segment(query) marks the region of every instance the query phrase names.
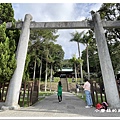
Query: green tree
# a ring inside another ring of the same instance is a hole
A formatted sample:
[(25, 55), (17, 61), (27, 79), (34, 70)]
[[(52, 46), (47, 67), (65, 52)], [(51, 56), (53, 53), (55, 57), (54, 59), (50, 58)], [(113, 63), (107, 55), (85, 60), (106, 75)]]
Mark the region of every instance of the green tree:
[(62, 62), (64, 58), (64, 52), (61, 45), (53, 43), (52, 41), (50, 45), (49, 53), (50, 57), (49, 55), (50, 59), (54, 60), (53, 61), (52, 64), (53, 62), (53, 67), (54, 71), (56, 71), (61, 68), (62, 68)]
[[(35, 58), (39, 60), (42, 58), (41, 62), (40, 60), (41, 64), (43, 62), (45, 63), (45, 91), (46, 91), (48, 72), (49, 68), (48, 70), (48, 63), (51, 61), (50, 56), (51, 56), (50, 53), (51, 45), (51, 41), (55, 42), (58, 36), (57, 34), (56, 36), (56, 32), (58, 31), (54, 30), (32, 30), (31, 32), (30, 39), (32, 43), (30, 50), (31, 52), (29, 53), (33, 53), (33, 57), (31, 58)], [(41, 66), (40, 67), (40, 71), (42, 66), (44, 66), (44, 64)], [(36, 66), (36, 62), (33, 63), (35, 63), (34, 66)], [(33, 68), (35, 68), (34, 71), (36, 71), (36, 67)], [(39, 63), (37, 63), (37, 65), (38, 67)], [(41, 74), (41, 71), (40, 72), (39, 74)], [(43, 68), (44, 70), (44, 67)]]
[[(90, 67), (89, 65), (90, 68), (90, 72), (95, 74), (99, 76), (100, 78), (101, 74), (100, 63), (98, 55), (97, 46), (93, 45), (91, 45), (90, 44), (88, 53), (89, 57), (89, 63)], [(86, 72), (87, 70), (87, 59), (86, 58), (87, 54), (86, 49), (82, 51), (82, 59), (84, 60), (83, 63), (84, 61), (83, 68)], [(88, 74), (85, 74), (85, 77), (88, 77), (86, 75)], [(93, 77), (92, 75), (91, 78)]]
[(38, 64), (39, 66), (40, 62), (40, 52), (39, 47), (40, 47), (38, 42), (36, 42), (32, 47), (31, 58), (34, 62), (34, 67), (33, 71), (34, 69), (33, 74), (33, 81), (35, 81), (36, 68), (36, 64)]
[(14, 22), (15, 21), (14, 16), (14, 11), (12, 7), (12, 4), (10, 3), (0, 3), (0, 21), (1, 23), (6, 22), (6, 23), (9, 22)]
[(90, 44), (93, 40), (93, 32), (90, 30), (88, 30), (84, 35), (81, 41), (82, 44), (86, 45), (86, 50), (87, 54), (86, 52), (87, 57), (86, 55), (87, 59), (86, 57), (87, 61), (87, 67), (88, 79), (90, 79), (90, 75), (89, 64), (89, 58), (88, 49)]
[(30, 54), (27, 54), (26, 59), (24, 70), (23, 77), (23, 81), (29, 81), (29, 70), (28, 66), (30, 61)]
[[(105, 34), (107, 41), (110, 54), (114, 70), (116, 74), (117, 74), (117, 73), (120, 69), (120, 65), (119, 67), (120, 61), (119, 62), (120, 54), (120, 48), (119, 50), (120, 44), (120, 29), (116, 28), (109, 28), (105, 29)], [(103, 3), (101, 7), (98, 11), (99, 12), (102, 19), (113, 21), (118, 20), (120, 20), (120, 3)]]
[(12, 7), (12, 4), (10, 3), (0, 3), (0, 54), (1, 52), (0, 59), (0, 82), (3, 82), (10, 81), (11, 78), (13, 74), (16, 67), (16, 62), (15, 55), (16, 47), (19, 37), (19, 30), (6, 30), (6, 22), (12, 22), (14, 26), (15, 19), (14, 18), (14, 11)]
[[(0, 53), (2, 53), (0, 62), (2, 63), (3, 62), (3, 58), (4, 60), (5, 63), (3, 64), (5, 65), (4, 68), (5, 69), (5, 67), (6, 67), (8, 71), (5, 73), (8, 74), (9, 78), (9, 79), (10, 80), (15, 69), (16, 64), (15, 55), (16, 48), (19, 37), (19, 35), (20, 31), (18, 30), (7, 30), (6, 27), (5, 23), (8, 22), (12, 22), (14, 26), (15, 19), (14, 18), (14, 11), (12, 7), (12, 4), (10, 3), (0, 3), (0, 21), (1, 25), (0, 26), (1, 26), (0, 35), (1, 36), (0, 39), (0, 43), (2, 47), (0, 47), (4, 50)], [(8, 79), (4, 78), (5, 76), (3, 75), (4, 77), (3, 77), (4, 79), (5, 81), (5, 79), (8, 80)], [(5, 61), (7, 61), (9, 62), (5, 62)], [(6, 70), (3, 70), (5, 71), (6, 71)], [(5, 57), (6, 56), (8, 57)], [(9, 72), (10, 71), (12, 72)]]
[(70, 59), (65, 59), (61, 62), (62, 64), (61, 69), (64, 68), (72, 68), (73, 66), (69, 60)]
[(53, 73), (57, 70), (59, 69), (57, 68), (61, 68), (61, 63), (64, 57), (64, 51), (63, 51), (61, 46), (57, 44), (54, 44), (52, 41), (50, 44), (49, 53), (49, 57), (48, 55), (49, 61), (48, 61), (50, 65), (50, 92), (51, 90), (51, 82), (53, 77)]
[(13, 51), (15, 50), (15, 44), (14, 46), (15, 42), (13, 41), (12, 40), (13, 44), (12, 48), (10, 48), (10, 43), (9, 39), (6, 35), (5, 30), (6, 32), (6, 24), (4, 23), (0, 25), (0, 54), (1, 52), (0, 57), (0, 65), (1, 63), (0, 68), (0, 81), (9, 81), (11, 78), (16, 67), (15, 53), (14, 55)]
[(77, 84), (77, 65), (76, 67), (78, 60), (79, 59), (77, 59), (75, 54), (73, 54), (72, 59), (71, 57), (70, 61), (74, 66), (75, 74), (75, 78)]
[[(81, 57), (80, 52), (81, 54), (80, 49), (80, 45), (79, 44), (81, 43), (82, 37), (84, 33), (84, 31), (80, 32), (80, 33), (76, 31), (75, 33), (71, 33), (71, 34), (73, 38), (69, 41), (73, 42), (77, 42), (78, 48), (79, 59), (81, 59)], [(80, 68), (81, 74), (81, 79), (83, 80), (82, 66), (81, 62), (80, 64)]]
[[(12, 7), (12, 4), (10, 3), (0, 3), (0, 19), (1, 23), (6, 22), (4, 23), (11, 22), (13, 23), (13, 26), (12, 27), (14, 28), (15, 19), (14, 18), (14, 11)], [(15, 50), (16, 50), (19, 39), (20, 34), (20, 30), (16, 29), (13, 29), (9, 30), (11, 29), (6, 29), (5, 32), (7, 37), (9, 38), (10, 44), (9, 44), (12, 51), (15, 52)], [(16, 48), (14, 47), (12, 46), (16, 46)], [(15, 40), (15, 44), (14, 42)], [(16, 49), (13, 49), (14, 48)]]
[(55, 35), (56, 31), (54, 30), (48, 30), (47, 29), (45, 38), (43, 42), (44, 44), (45, 58), (46, 64), (45, 77), (45, 92), (47, 89), (47, 81), (48, 77), (47, 79), (48, 75), (48, 67), (49, 57), (48, 59), (49, 54), (49, 50), (50, 42), (53, 41), (55, 42), (58, 36), (59, 35)]

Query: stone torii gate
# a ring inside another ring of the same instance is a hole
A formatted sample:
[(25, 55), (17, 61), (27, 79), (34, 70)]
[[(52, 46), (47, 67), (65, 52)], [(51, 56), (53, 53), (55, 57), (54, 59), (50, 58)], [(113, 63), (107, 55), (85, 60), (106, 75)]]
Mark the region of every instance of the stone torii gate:
[[(115, 108), (120, 107), (120, 101), (116, 83), (113, 69), (112, 65), (106, 40), (104, 32), (104, 28), (120, 28), (120, 21), (105, 21), (101, 20), (99, 13), (94, 13), (92, 16), (92, 20), (90, 21), (79, 21), (69, 22), (71, 21), (65, 22), (31, 22), (32, 18), (33, 17), (29, 14), (26, 14), (25, 17), (24, 22), (18, 23), (16, 23), (16, 28), (19, 29), (23, 28), (22, 29), (19, 40), (16, 56), (17, 62), (17, 67), (10, 81), (10, 85), (9, 86), (7, 95), (5, 103), (2, 107), (3, 110), (10, 109), (17, 109), (19, 108), (18, 101), (20, 90), (22, 79), (24, 68), (27, 51), (29, 39), (30, 29), (88, 29), (93, 28), (95, 32), (95, 35), (98, 49), (98, 53), (100, 61), (101, 70), (102, 72), (103, 80), (105, 87), (105, 89), (107, 100), (110, 106)], [(12, 24), (11, 23), (7, 23), (7, 28), (11, 28)]]

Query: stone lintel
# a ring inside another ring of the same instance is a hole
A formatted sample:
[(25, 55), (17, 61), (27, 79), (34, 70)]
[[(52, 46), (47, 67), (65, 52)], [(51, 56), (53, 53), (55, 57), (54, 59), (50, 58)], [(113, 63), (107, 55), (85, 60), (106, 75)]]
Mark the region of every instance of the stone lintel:
[(106, 21), (102, 20), (102, 24), (103, 28), (120, 28), (120, 20), (118, 21)]
[[(53, 22), (36, 22), (32, 21), (30, 24), (30, 28), (33, 29), (85, 29), (94, 28), (93, 21), (89, 21), (83, 20), (85, 21), (69, 21)], [(106, 21), (102, 20), (103, 29), (104, 28), (120, 28), (120, 21)], [(23, 24), (22, 20), (21, 22), (16, 22), (15, 26), (16, 26), (17, 29), (21, 29)], [(12, 23), (10, 22), (9, 21), (6, 25), (6, 27), (10, 29), (12, 27)]]
[(93, 28), (93, 26), (92, 21), (63, 21), (59, 22), (31, 22), (30, 28), (33, 29), (86, 29)]

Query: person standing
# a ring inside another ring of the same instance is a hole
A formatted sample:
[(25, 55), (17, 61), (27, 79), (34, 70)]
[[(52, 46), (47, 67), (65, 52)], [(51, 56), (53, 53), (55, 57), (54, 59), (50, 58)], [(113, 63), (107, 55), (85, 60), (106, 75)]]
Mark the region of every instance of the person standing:
[(61, 102), (62, 100), (62, 85), (60, 80), (58, 83), (57, 93), (58, 97), (58, 101)]
[(90, 91), (91, 86), (90, 81), (89, 83), (88, 79), (85, 79), (85, 82), (83, 87), (85, 92), (86, 98), (87, 106), (84, 107), (87, 108), (91, 108), (93, 104), (91, 94), (91, 89)]
[(79, 86), (77, 82), (76, 85), (76, 92), (78, 96), (79, 90)]

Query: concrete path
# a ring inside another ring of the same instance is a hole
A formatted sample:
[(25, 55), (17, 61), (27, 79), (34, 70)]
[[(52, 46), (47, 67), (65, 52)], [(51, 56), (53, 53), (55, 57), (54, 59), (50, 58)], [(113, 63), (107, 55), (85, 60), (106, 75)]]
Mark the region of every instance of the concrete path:
[(58, 102), (57, 95), (56, 93), (50, 96), (48, 96), (44, 99), (38, 102), (32, 106), (25, 108), (21, 108), (18, 110), (10, 110), (4, 111), (0, 110), (0, 117), (31, 117), (38, 117), (38, 118), (42, 117), (46, 117), (50, 118), (55, 117), (70, 117), (70, 118), (74, 117), (80, 118), (87, 117), (120, 117), (120, 110), (117, 110), (115, 113), (115, 110), (107, 112), (96, 111), (96, 109), (94, 107), (90, 108), (85, 108), (85, 102), (81, 99), (77, 97), (73, 94), (72, 93), (64, 92), (63, 95), (63, 101), (60, 103)]

